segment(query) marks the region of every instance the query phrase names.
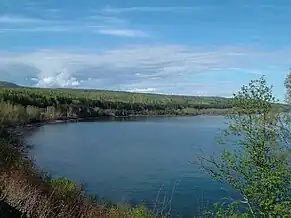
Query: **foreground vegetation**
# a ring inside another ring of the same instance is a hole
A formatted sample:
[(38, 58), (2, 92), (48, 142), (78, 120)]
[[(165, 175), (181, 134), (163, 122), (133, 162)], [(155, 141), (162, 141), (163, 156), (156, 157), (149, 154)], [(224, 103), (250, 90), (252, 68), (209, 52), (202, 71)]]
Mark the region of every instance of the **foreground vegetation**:
[[(24, 88), (0, 88), (0, 94), (1, 102), (0, 107), (1, 133), (0, 148), (0, 217), (24, 216), (31, 217), (123, 217), (144, 218), (169, 216), (167, 214), (153, 213), (143, 206), (134, 208), (114, 205), (106, 203), (95, 197), (88, 196), (81, 186), (65, 178), (52, 178), (37, 168), (27, 157), (25, 145), (8, 124), (38, 122), (44, 120), (75, 117), (79, 118), (92, 116), (117, 115), (156, 114), (159, 110), (166, 114), (170, 112), (186, 109), (203, 109), (213, 108), (216, 104), (216, 109), (231, 108), (231, 113), (227, 115), (230, 121), (228, 130), (224, 131), (223, 137), (240, 135), (241, 139), (232, 142), (239, 146), (237, 151), (226, 150), (221, 156), (201, 157), (202, 167), (215, 178), (230, 184), (241, 193), (243, 200), (239, 201), (234, 200), (227, 204), (216, 204), (216, 210), (206, 211), (202, 217), (288, 217), (291, 213), (291, 196), (290, 143), (290, 116), (277, 108), (271, 89), (266, 84), (266, 80), (262, 78), (251, 82), (248, 86), (244, 86), (231, 100), (222, 98), (198, 98), (192, 97), (139, 94), (134, 94), (119, 92), (57, 89), (56, 90)], [(286, 80), (287, 96), (287, 101), (291, 103), (291, 93), (290, 86), (291, 76)]]
[[(290, 217), (291, 213), (291, 122), (290, 114), (281, 112), (275, 109), (272, 105), (275, 101), (271, 87), (268, 87), (263, 76), (261, 79), (251, 81), (249, 85), (242, 88), (233, 98), (233, 113), (227, 116), (229, 123), (229, 127), (223, 133), (221, 142), (228, 141), (235, 145), (237, 149), (225, 149), (222, 155), (209, 157), (201, 157), (204, 169), (210, 173), (213, 177), (229, 184), (241, 193), (242, 201), (235, 200), (224, 205), (216, 204), (217, 208), (216, 212), (210, 211), (211, 216), (228, 217)], [(290, 87), (291, 77), (291, 73), (286, 81), (287, 95), (287, 101), (290, 102), (291, 98), (291, 92)]]

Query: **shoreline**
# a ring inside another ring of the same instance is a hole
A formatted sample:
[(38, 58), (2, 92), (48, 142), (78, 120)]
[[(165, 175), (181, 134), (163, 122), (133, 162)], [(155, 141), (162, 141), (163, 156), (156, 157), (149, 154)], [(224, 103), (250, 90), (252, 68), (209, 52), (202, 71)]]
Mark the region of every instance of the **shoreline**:
[(145, 118), (166, 117), (186, 117), (207, 116), (223, 116), (223, 114), (213, 114), (201, 113), (203, 114), (183, 115), (171, 115), (173, 114), (165, 115), (140, 115), (118, 116), (102, 116), (98, 117), (78, 118), (68, 118), (52, 120), (38, 121), (31, 122), (20, 124), (16, 124), (11, 127), (10, 126), (10, 131), (14, 136), (23, 138), (24, 137), (29, 133), (38, 128), (45, 125), (51, 125), (68, 123), (87, 122), (91, 122), (102, 121), (106, 120), (106, 121), (122, 119), (141, 118)]

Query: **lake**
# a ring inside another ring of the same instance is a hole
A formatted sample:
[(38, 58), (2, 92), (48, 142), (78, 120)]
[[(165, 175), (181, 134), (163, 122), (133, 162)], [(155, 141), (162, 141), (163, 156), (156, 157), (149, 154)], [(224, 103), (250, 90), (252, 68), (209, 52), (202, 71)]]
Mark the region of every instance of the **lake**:
[(46, 125), (35, 130), (27, 140), (33, 147), (31, 154), (37, 165), (54, 176), (64, 176), (84, 184), (89, 193), (98, 195), (114, 202), (128, 202), (134, 204), (144, 201), (150, 207), (157, 210), (171, 211), (174, 215), (178, 214), (183, 217), (190, 217), (199, 214), (206, 203), (210, 205), (215, 202), (231, 197), (238, 198), (237, 193), (228, 186), (212, 179), (207, 173), (202, 170), (197, 163), (197, 156), (204, 154), (219, 153), (223, 147), (214, 142), (214, 137), (219, 136), (221, 128), (225, 128), (224, 117), (218, 116), (197, 116), (195, 117), (149, 117), (113, 120), (102, 120), (95, 122), (86, 122)]

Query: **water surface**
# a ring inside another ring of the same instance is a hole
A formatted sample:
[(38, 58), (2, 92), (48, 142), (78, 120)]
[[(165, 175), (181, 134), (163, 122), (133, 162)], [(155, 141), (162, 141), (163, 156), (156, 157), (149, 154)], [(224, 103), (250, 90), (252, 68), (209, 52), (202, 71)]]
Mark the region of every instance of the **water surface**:
[(30, 153), (41, 168), (55, 176), (64, 176), (84, 184), (89, 193), (98, 195), (115, 202), (126, 202), (137, 203), (143, 200), (152, 208), (169, 210), (184, 217), (188, 217), (199, 213), (203, 204), (215, 202), (227, 197), (236, 197), (236, 193), (227, 186), (211, 179), (196, 163), (198, 155), (211, 153), (220, 151), (221, 147), (214, 142), (214, 137), (219, 135), (220, 129), (225, 127), (224, 118), (219, 116), (199, 116), (195, 117), (165, 117), (135, 118), (131, 120), (118, 120), (61, 124), (43, 126), (36, 130), (28, 139), (29, 143), (35, 146)]

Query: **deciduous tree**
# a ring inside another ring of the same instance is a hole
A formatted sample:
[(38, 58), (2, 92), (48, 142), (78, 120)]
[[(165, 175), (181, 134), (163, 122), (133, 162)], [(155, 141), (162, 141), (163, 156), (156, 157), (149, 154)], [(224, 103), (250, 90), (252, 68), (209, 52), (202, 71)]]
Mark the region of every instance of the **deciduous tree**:
[(290, 151), (287, 146), (290, 146), (290, 126), (287, 115), (275, 110), (273, 106), (275, 99), (272, 93), (272, 88), (267, 86), (265, 78), (263, 77), (259, 79), (251, 81), (248, 86), (243, 86), (239, 92), (234, 95), (233, 102), (234, 109), (232, 114), (227, 117), (229, 125), (227, 130), (223, 131), (222, 142), (232, 142), (225, 145), (236, 147), (227, 149), (219, 156), (205, 157), (201, 157), (203, 167), (215, 178), (228, 183), (240, 192), (243, 198), (239, 201), (234, 201), (226, 207), (220, 207), (214, 215), (223, 217), (227, 216), (252, 217), (288, 217), (291, 213), (291, 188)]
[(285, 82), (285, 86), (287, 90), (286, 98), (288, 103), (291, 103), (291, 71), (287, 76)]

